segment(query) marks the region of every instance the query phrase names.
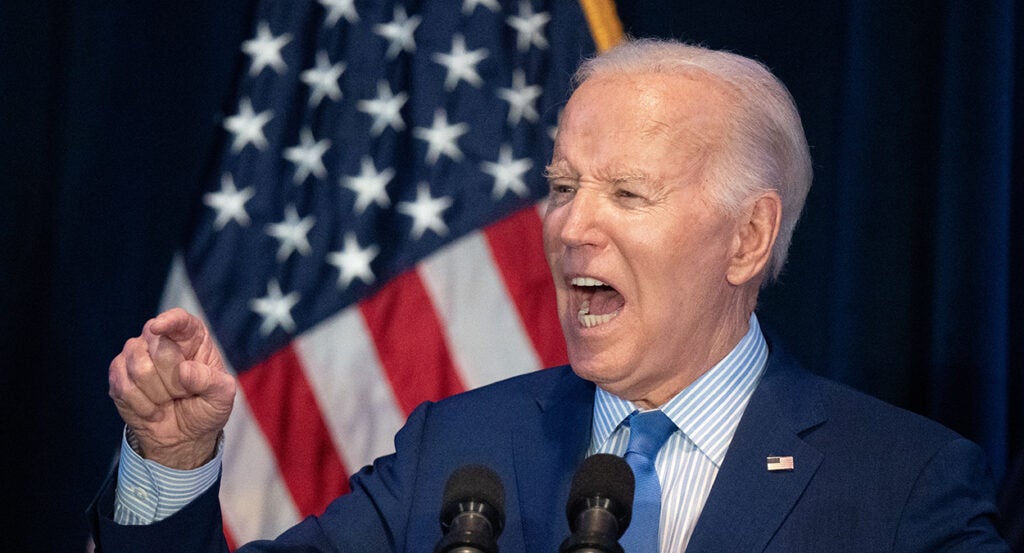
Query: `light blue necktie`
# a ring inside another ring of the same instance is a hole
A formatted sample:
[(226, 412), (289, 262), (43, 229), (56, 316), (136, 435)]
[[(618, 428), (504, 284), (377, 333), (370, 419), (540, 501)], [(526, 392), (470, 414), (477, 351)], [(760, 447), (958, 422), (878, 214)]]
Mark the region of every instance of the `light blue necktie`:
[(630, 436), (625, 459), (634, 472), (636, 482), (631, 524), (619, 542), (627, 553), (657, 553), (659, 545), (659, 528), (661, 504), (661, 486), (655, 468), (655, 461), (658, 452), (668, 438), (678, 427), (659, 409), (642, 413), (634, 412), (629, 418)]

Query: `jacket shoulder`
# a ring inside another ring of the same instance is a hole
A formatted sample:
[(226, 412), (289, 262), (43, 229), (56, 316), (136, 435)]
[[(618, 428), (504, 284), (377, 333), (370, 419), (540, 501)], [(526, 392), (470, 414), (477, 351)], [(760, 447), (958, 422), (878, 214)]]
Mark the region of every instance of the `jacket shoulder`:
[(972, 451), (972, 456), (983, 457), (978, 446), (936, 421), (896, 406), (857, 390), (847, 385), (810, 372), (779, 348), (772, 348), (767, 368), (757, 391), (759, 407), (751, 416), (764, 416), (776, 412), (803, 441), (825, 455), (824, 469), (831, 468), (847, 475), (858, 475), (862, 482), (875, 482), (880, 486), (885, 475), (897, 475), (912, 480), (919, 471), (934, 461), (941, 452), (961, 448)]

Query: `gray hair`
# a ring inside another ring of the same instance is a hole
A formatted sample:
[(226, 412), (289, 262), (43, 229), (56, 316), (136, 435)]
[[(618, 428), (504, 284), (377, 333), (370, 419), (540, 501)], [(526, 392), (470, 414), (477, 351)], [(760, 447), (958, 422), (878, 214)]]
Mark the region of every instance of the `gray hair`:
[(739, 55), (678, 42), (652, 39), (633, 39), (581, 64), (573, 79), (576, 86), (596, 75), (658, 73), (704, 76), (725, 85), (734, 99), (734, 119), (728, 122), (729, 143), (724, 149), (713, 153), (714, 162), (707, 165), (705, 174), (714, 185), (707, 189), (713, 202), (728, 213), (739, 215), (749, 201), (761, 192), (775, 190), (782, 202), (782, 217), (779, 234), (765, 270), (767, 283), (778, 277), (784, 265), (791, 239), (812, 181), (812, 166), (809, 150), (795, 102), (784, 84), (761, 63)]

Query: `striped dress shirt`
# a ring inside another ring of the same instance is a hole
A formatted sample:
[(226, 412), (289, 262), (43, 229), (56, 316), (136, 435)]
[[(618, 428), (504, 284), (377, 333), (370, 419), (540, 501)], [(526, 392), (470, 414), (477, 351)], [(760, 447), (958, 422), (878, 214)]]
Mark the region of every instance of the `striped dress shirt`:
[[(752, 315), (747, 333), (727, 356), (660, 408), (678, 427), (659, 452), (654, 464), (662, 486), (662, 505), (659, 535), (660, 552), (677, 553), (685, 550), (725, 456), (740, 419), (766, 365), (768, 350), (756, 317)], [(629, 427), (622, 423), (638, 408), (631, 403), (598, 388), (595, 399), (591, 446), (588, 454), (605, 453), (624, 456), (629, 440)]]
[(136, 452), (137, 446), (131, 431), (126, 428), (123, 436), (118, 471), (118, 482), (116, 487), (114, 521), (123, 525), (144, 525), (162, 520), (174, 514), (215, 483), (219, 475), (223, 450), (223, 437), (219, 439), (215, 459), (199, 468), (191, 470), (172, 469), (153, 461), (144, 459)]

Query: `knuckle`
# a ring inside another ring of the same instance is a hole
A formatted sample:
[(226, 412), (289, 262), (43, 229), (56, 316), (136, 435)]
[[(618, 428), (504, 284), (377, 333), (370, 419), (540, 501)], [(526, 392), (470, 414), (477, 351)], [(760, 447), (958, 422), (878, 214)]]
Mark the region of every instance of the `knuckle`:
[(126, 373), (123, 367), (115, 367), (113, 365), (108, 373), (108, 392), (112, 398), (115, 398), (123, 396), (127, 386), (125, 381)]
[(126, 364), (125, 356), (124, 352), (121, 352), (112, 359), (108, 369), (110, 373), (121, 370)]
[(152, 372), (152, 368), (150, 364), (136, 358), (133, 362), (127, 364), (126, 369), (126, 373), (128, 377), (135, 381), (141, 380), (147, 378)]
[(140, 336), (136, 337), (130, 338), (125, 342), (122, 352), (123, 355), (132, 355), (136, 354), (140, 351), (146, 351), (147, 347), (145, 340)]
[(135, 344), (139, 337), (133, 337), (126, 340), (122, 348), (122, 354), (130, 351), (136, 347)]
[(158, 406), (147, 399), (140, 393), (131, 393), (115, 399), (115, 403), (120, 411), (130, 413), (135, 416), (144, 420), (149, 420), (153, 419)]
[(151, 420), (156, 418), (158, 407), (151, 402), (145, 401), (136, 401), (133, 405), (133, 411), (140, 417), (145, 420)]

